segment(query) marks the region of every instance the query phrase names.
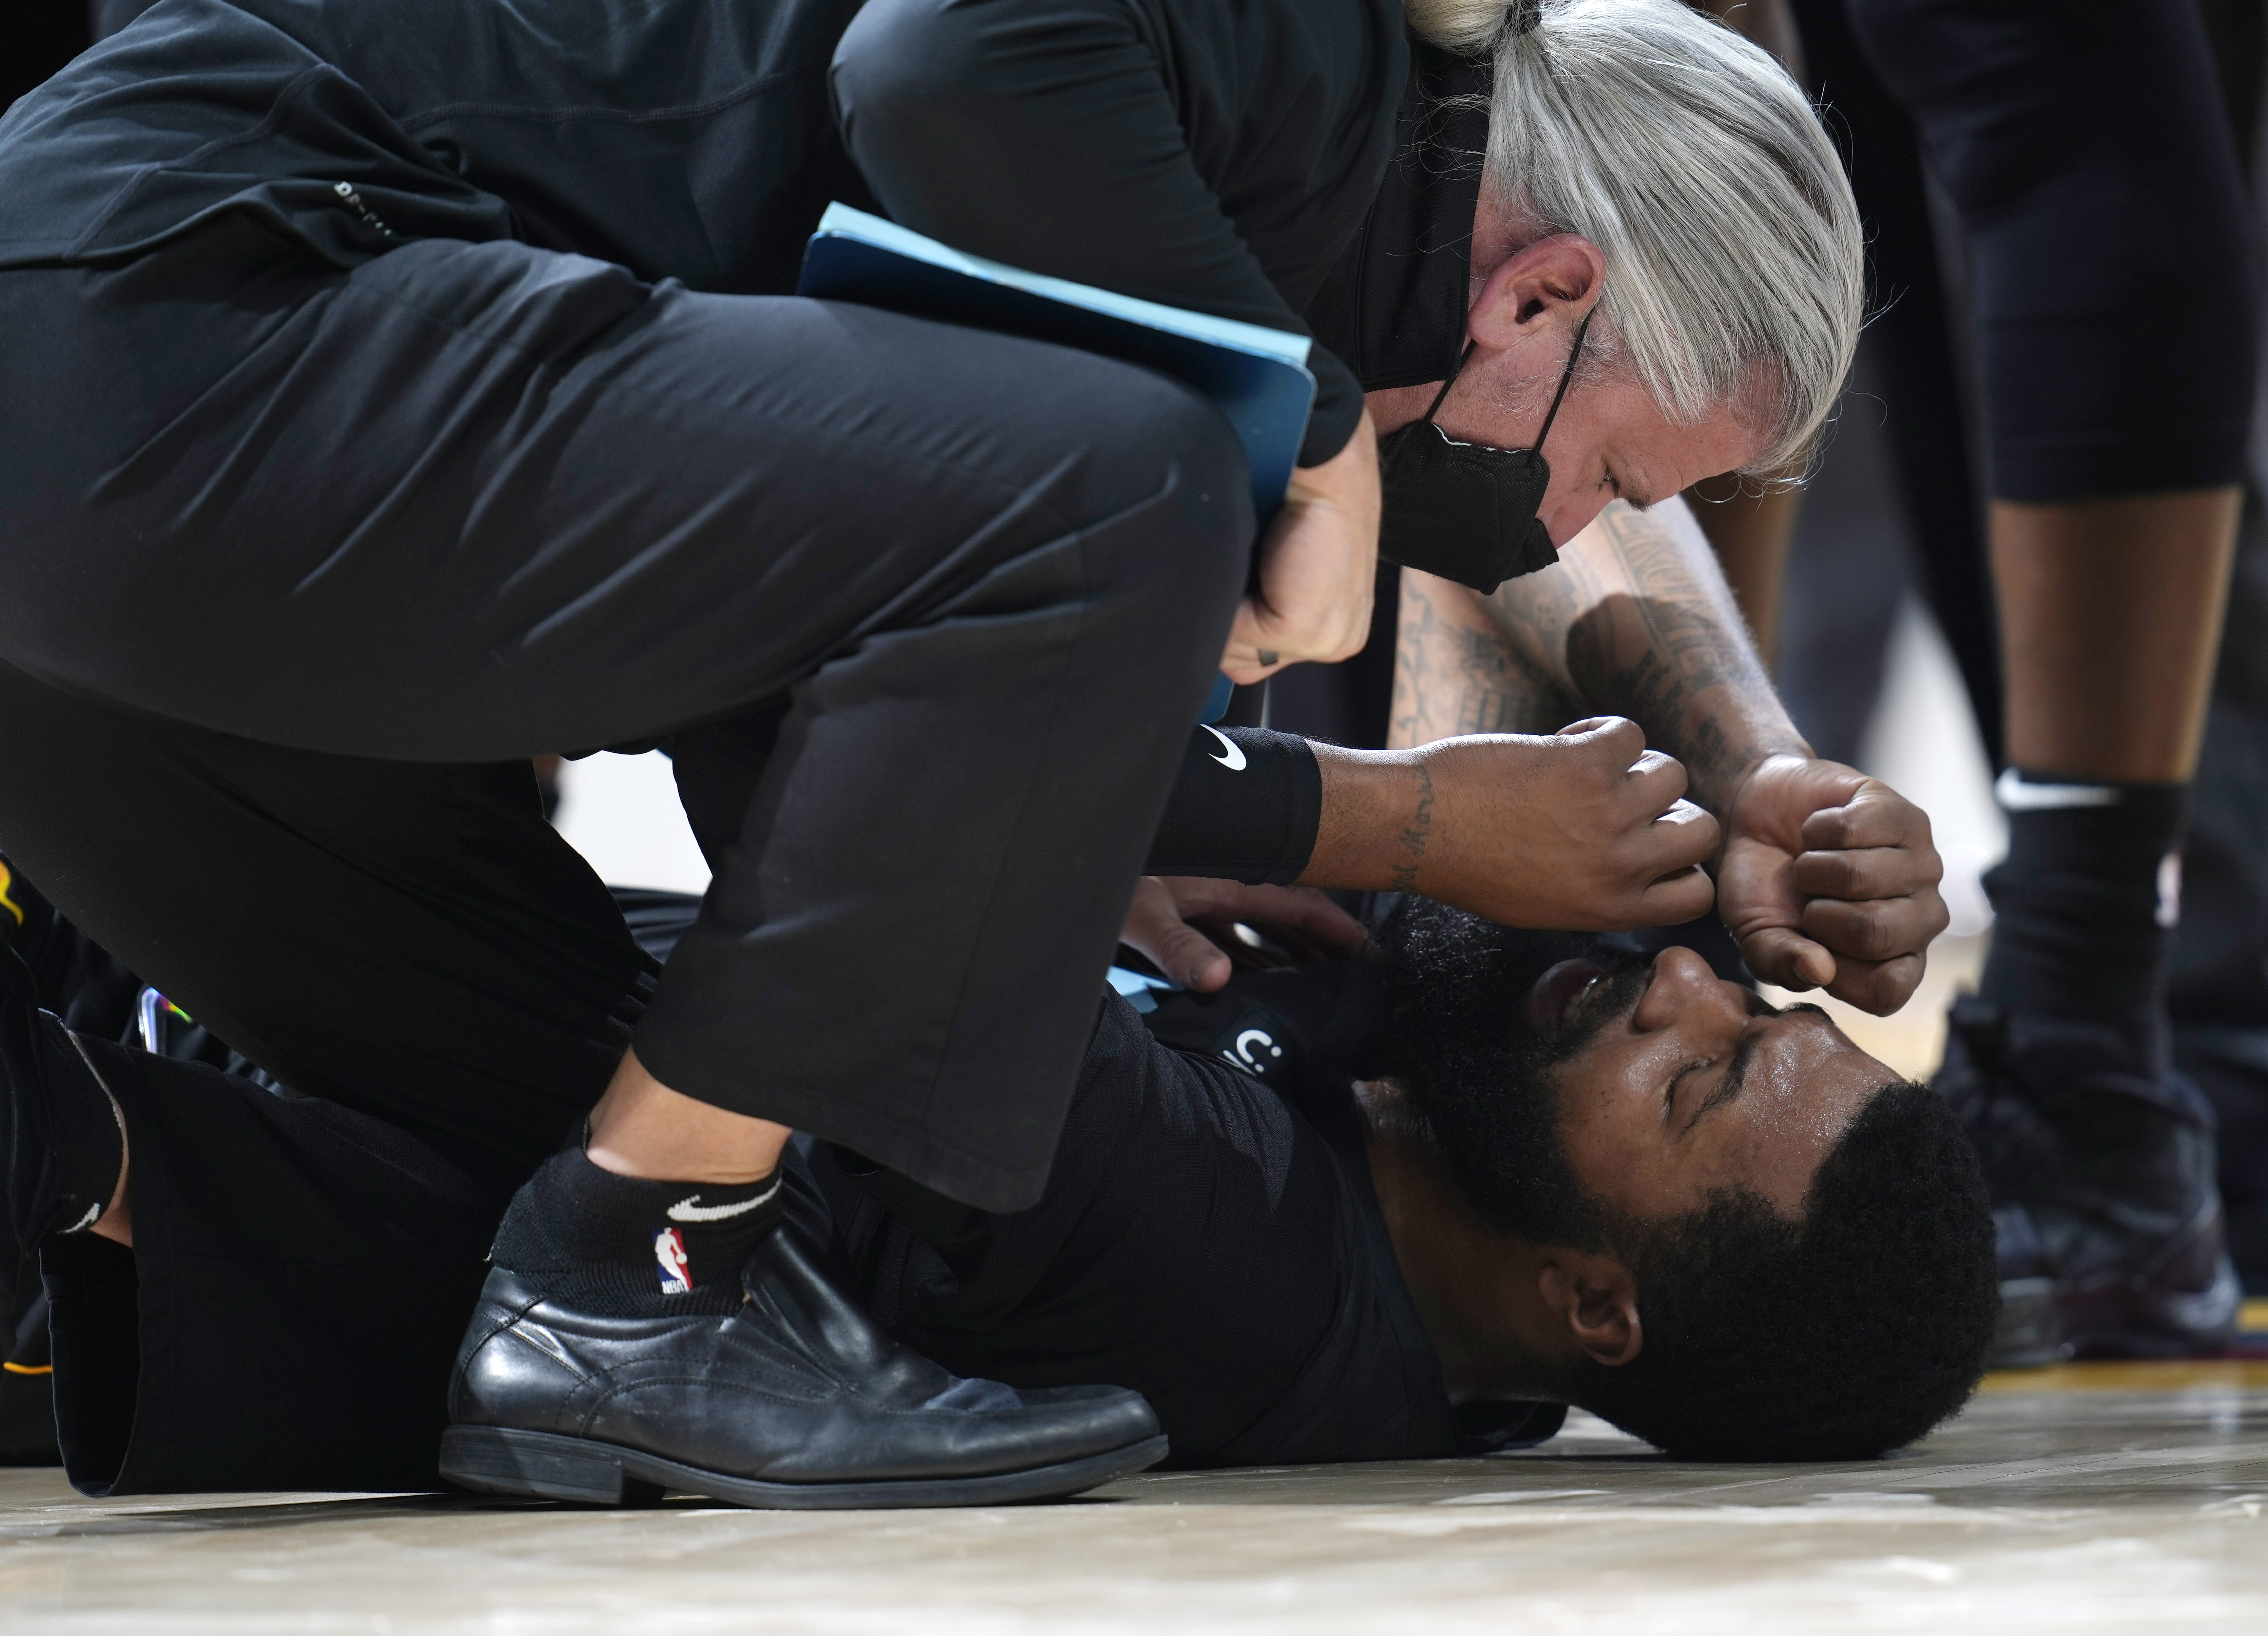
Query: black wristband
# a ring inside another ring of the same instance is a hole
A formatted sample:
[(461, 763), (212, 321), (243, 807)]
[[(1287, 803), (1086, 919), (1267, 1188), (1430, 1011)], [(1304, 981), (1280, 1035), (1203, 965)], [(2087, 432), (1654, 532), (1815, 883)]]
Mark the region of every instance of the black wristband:
[(1322, 812), (1322, 777), (1314, 752), (1302, 737), (1255, 728), (1194, 728), (1176, 782), (1151, 848), (1145, 873), (1236, 879), (1249, 884), (1292, 884), (1305, 871), (1312, 857)]

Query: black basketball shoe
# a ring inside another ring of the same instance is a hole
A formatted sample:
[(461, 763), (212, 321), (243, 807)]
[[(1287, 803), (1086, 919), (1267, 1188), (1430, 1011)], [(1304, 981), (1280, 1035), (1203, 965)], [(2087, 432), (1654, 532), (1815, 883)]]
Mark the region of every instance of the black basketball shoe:
[(2021, 1367), (2072, 1359), (2205, 1357), (2225, 1352), (2235, 1331), (2242, 1293), (2228, 1251), (2215, 1175), (2213, 1110), (2201, 1092), (2181, 1075), (2146, 1062), (2124, 1032), (2089, 1023), (2016, 1016), (1971, 998), (1954, 1006), (1944, 1065), (1936, 1080), (1977, 1143), (1995, 1205), (2004, 1308), (1992, 1366)]
[(2268, 1294), (2268, 1028), (2220, 1028), (2177, 1022), (2174, 1035), (2176, 1066), (2205, 1092), (2218, 1116), (2219, 1180), (2232, 1260), (2249, 1295)]

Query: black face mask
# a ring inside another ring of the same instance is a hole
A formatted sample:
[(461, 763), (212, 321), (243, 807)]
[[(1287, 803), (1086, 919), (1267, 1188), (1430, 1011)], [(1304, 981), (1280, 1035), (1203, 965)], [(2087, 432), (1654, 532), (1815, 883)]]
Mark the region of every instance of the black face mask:
[(1433, 424), (1433, 417), (1474, 350), (1469, 344), (1423, 416), (1381, 441), (1382, 497), (1381, 557), (1487, 593), (1506, 580), (1556, 564), (1558, 554), (1536, 515), (1551, 475), (1541, 450), (1572, 380), (1591, 318), (1587, 313), (1577, 332), (1562, 379), (1533, 448), (1515, 451), (1455, 441)]

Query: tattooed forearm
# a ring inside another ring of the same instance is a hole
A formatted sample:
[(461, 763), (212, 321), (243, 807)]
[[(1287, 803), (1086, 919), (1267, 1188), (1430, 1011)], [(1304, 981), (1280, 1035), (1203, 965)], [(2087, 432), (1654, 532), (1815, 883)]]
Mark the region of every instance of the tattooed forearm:
[(1395, 890), (1415, 891), (1419, 862), (1425, 855), (1432, 825), (1434, 798), (1431, 770), (1422, 759), (1416, 765), (1419, 792), (1413, 813), (1398, 837), (1397, 845), (1401, 856), (1392, 866), (1391, 876)]
[(1447, 737), (1475, 733), (1551, 732), (1570, 719), (1573, 701), (1564, 682), (1525, 647), (1498, 630), (1472, 591), (1429, 576), (1405, 571), (1402, 585), (1389, 746), (1404, 748)]
[(1564, 650), (1570, 678), (1590, 705), (1631, 717), (1646, 730), (1649, 743), (1685, 763), (1697, 801), (1719, 812), (1745, 771), (1765, 754), (1804, 748), (1786, 715), (1705, 542), (1680, 506), (1640, 512), (1620, 504), (1609, 507), (1583, 540), (1608, 589), (1573, 619), (1566, 632)]
[(1670, 500), (1643, 513), (1617, 502), (1564, 549), (1557, 565), (1506, 584), (1487, 598), (1427, 576), (1404, 571), (1391, 743), (1407, 746), (1474, 732), (1548, 732), (1586, 715), (1615, 712), (1638, 721), (1652, 744), (1686, 763), (1695, 800), (1718, 812), (1748, 768), (1767, 753), (1803, 748), (1771, 686), (1712, 556), (1681, 502)]

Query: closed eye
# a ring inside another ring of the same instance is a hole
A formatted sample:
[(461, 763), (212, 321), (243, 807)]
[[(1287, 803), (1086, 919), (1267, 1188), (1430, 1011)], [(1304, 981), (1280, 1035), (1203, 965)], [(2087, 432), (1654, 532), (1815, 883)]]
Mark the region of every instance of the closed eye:
[(1664, 1097), (1664, 1116), (1666, 1120), (1674, 1114), (1677, 1092), (1682, 1085), (1688, 1077), (1708, 1067), (1714, 1058), (1697, 1058), (1683, 1065), (1666, 1085)]
[(1727, 1072), (1686, 1121), (1682, 1131), (1688, 1131), (1707, 1112), (1738, 1097), (1744, 1087), (1749, 1068), (1769, 1030), (1765, 1019), (1784, 1020), (1792, 1016), (1820, 1020), (1833, 1028), (1832, 1017), (1821, 1006), (1807, 1003), (1797, 1003), (1776, 1009), (1766, 1005), (1760, 1013), (1751, 1013), (1756, 1018), (1746, 1030), (1732, 1054)]

